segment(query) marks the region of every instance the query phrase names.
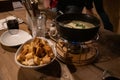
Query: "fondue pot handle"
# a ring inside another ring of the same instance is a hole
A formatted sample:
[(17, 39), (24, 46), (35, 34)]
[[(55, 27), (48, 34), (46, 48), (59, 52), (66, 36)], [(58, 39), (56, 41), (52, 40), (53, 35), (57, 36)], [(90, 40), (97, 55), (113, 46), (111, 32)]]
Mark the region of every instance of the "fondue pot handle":
[(98, 40), (100, 36), (99, 32), (98, 32), (94, 39), (93, 40), (93, 41), (97, 41)]
[(65, 14), (63, 12), (59, 10), (57, 13), (60, 14)]
[(49, 37), (54, 41), (57, 42), (57, 40), (53, 37), (56, 37), (58, 32), (57, 31), (55, 24), (55, 21), (53, 19), (50, 25), (50, 27), (48, 33)]
[(89, 41), (83, 42), (80, 44), (88, 44), (92, 43), (96, 41), (100, 38), (100, 36), (99, 32), (98, 32), (94, 39), (93, 39)]

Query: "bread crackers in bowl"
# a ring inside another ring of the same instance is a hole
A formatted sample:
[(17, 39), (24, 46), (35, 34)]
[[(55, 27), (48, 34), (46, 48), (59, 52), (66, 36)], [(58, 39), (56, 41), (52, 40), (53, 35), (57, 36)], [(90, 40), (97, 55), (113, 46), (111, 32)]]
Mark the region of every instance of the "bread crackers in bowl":
[(38, 37), (31, 39), (26, 42), (22, 45), (20, 46), (15, 55), (15, 62), (22, 67), (29, 68), (39, 68), (45, 66), (54, 61), (56, 57), (56, 53), (55, 44), (54, 44), (49, 40), (43, 37)]

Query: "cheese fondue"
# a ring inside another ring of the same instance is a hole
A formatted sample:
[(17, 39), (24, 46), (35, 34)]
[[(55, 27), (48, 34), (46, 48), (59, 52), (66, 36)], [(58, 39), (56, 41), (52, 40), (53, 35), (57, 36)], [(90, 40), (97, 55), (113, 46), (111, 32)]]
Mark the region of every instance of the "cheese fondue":
[(91, 23), (77, 20), (72, 20), (74, 21), (70, 21), (64, 24), (65, 27), (78, 29), (88, 29), (96, 26), (92, 24)]

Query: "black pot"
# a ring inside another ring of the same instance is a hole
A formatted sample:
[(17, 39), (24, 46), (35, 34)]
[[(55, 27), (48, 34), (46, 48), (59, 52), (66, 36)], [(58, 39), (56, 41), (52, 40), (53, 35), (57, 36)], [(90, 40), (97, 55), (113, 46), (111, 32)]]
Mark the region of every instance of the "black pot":
[(107, 77), (103, 80), (120, 80), (119, 78), (111, 76)]
[[(100, 26), (100, 22), (99, 19), (94, 16), (86, 14), (82, 14), (78, 13), (80, 14), (74, 13), (70, 13), (66, 14), (63, 14), (56, 17), (56, 19), (55, 19), (58, 32), (62, 38), (66, 39), (66, 40), (74, 42), (74, 41), (77, 42), (83, 42), (88, 41), (94, 38), (96, 35), (98, 31)], [(72, 28), (64, 27), (64, 21), (68, 21), (69, 20), (78, 20), (87, 22), (92, 23), (95, 27), (87, 29), (78, 29)]]

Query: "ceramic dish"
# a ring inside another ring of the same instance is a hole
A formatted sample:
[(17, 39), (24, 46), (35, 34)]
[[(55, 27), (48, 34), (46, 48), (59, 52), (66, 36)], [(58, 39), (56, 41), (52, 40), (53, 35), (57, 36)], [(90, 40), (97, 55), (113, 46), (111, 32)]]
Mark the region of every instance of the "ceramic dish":
[[(2, 45), (7, 46), (18, 46), (24, 43), (28, 40), (32, 38), (32, 36), (28, 33), (22, 30), (17, 30), (19, 31), (15, 34), (14, 35), (10, 34), (10, 32), (8, 30), (4, 32), (0, 37), (0, 41)], [(13, 32), (13, 33), (17, 31), (13, 29), (13, 30), (10, 31)]]
[[(47, 42), (48, 43), (43, 44), (45, 43), (43, 41), (35, 43), (35, 39), (31, 39), (29, 40), (19, 47), (15, 55), (15, 62), (20, 66), (26, 68), (30, 68), (34, 69), (43, 67), (49, 64), (54, 61), (56, 57), (56, 53), (55, 44), (53, 43), (49, 40), (45, 38), (41, 37), (36, 37), (39, 38), (41, 40), (43, 40)], [(45, 53), (46, 53), (44, 56), (40, 57), (39, 55), (44, 53)], [(37, 50), (39, 54), (38, 56), (37, 54)], [(43, 46), (38, 46), (41, 45)], [(46, 48), (44, 47), (47, 46)], [(50, 48), (47, 47), (49, 46)], [(42, 51), (44, 52), (41, 52)]]

